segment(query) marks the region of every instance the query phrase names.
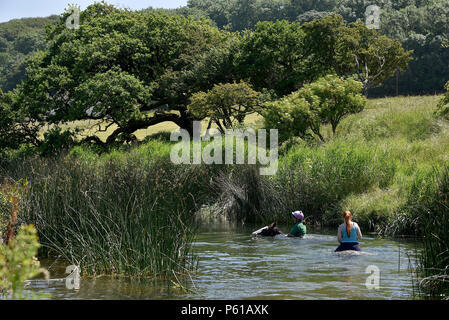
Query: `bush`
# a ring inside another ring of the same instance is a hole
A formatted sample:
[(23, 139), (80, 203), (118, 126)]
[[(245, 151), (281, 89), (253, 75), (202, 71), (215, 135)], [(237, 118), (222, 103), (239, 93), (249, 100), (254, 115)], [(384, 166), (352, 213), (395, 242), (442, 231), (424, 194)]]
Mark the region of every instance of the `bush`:
[(272, 103), (268, 103), (266, 108), (262, 113), (265, 120), (265, 127), (272, 129), (279, 129), (280, 141), (283, 142), (293, 137), (298, 137), (305, 138), (311, 132), (320, 138), (321, 142), (325, 140), (320, 131), (321, 125), (330, 124), (334, 135), (335, 135), (337, 127), (343, 118), (350, 114), (359, 113), (364, 109), (367, 100), (363, 97), (361, 93), (363, 86), (360, 82), (350, 79), (343, 79), (334, 75), (328, 75), (310, 84), (282, 99)]
[(298, 96), (298, 93), (294, 93), (280, 100), (270, 103), (268, 103), (262, 113), (264, 120), (264, 127), (268, 129), (277, 129), (279, 136), (279, 142), (282, 143), (287, 141), (292, 138), (297, 137), (304, 139), (308, 136), (310, 136), (310, 130), (319, 134), (320, 125), (321, 123), (319, 118), (316, 113), (313, 112), (308, 101)]
[(48, 297), (48, 295), (38, 294), (32, 294), (28, 297), (24, 291), (24, 287), (25, 281), (33, 278), (42, 273), (49, 273), (45, 270), (40, 268), (40, 264), (36, 257), (40, 245), (38, 241), (37, 232), (33, 225), (22, 226), (19, 231), (16, 238), (10, 241), (9, 245), (4, 245), (0, 244), (0, 297), (15, 300), (20, 299), (39, 298)]
[(447, 91), (443, 98), (439, 101), (438, 106), (437, 114), (448, 119), (449, 119), (449, 81), (445, 86), (446, 91)]
[(64, 150), (68, 150), (75, 145), (75, 138), (76, 132), (72, 132), (71, 130), (67, 130), (63, 131), (60, 127), (55, 127), (44, 133), (44, 140), (42, 144), (38, 148), (41, 155), (45, 157), (58, 155), (58, 153)]

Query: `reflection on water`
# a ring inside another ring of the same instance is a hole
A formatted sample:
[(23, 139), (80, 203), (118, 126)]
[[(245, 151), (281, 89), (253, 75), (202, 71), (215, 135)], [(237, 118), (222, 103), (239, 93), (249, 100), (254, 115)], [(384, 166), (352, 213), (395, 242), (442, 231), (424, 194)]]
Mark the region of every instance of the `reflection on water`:
[[(279, 236), (274, 239), (261, 238), (253, 239), (250, 234), (258, 227), (236, 227), (216, 226), (202, 227), (194, 245), (194, 250), (199, 258), (199, 271), (193, 278), (195, 290), (193, 294), (177, 289), (169, 288), (168, 283), (103, 277), (95, 279), (82, 279), (80, 291), (67, 290), (64, 281), (56, 282), (34, 281), (31, 289), (51, 293), (53, 299), (411, 299), (413, 290), (411, 281), (410, 266), (408, 255), (413, 254), (413, 244), (382, 239), (366, 238), (362, 241), (363, 253), (333, 253), (337, 245), (335, 235), (321, 234), (312, 234), (303, 239), (293, 239)], [(368, 290), (365, 284), (369, 275), (366, 271), (368, 266), (377, 266), (380, 271), (380, 288), (376, 290)], [(50, 269), (53, 279), (56, 275), (63, 279), (65, 267), (55, 263)]]

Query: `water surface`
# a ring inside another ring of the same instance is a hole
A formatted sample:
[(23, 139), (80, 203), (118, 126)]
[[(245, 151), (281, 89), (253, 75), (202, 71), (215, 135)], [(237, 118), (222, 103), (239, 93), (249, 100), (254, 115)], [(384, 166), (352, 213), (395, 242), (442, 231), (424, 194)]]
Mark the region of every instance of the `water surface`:
[[(219, 299), (388, 299), (413, 299), (413, 290), (410, 271), (414, 260), (408, 258), (414, 254), (414, 244), (410, 242), (381, 239), (374, 237), (366, 237), (361, 243), (363, 254), (348, 253), (338, 254), (333, 252), (337, 246), (336, 236), (327, 232), (312, 232), (303, 239), (294, 239), (282, 237), (270, 238), (253, 238), (250, 233), (261, 226), (232, 226), (222, 225), (202, 226), (193, 246), (195, 254), (199, 257), (199, 269), (193, 278), (193, 285), (188, 286), (193, 292), (170, 288), (166, 282), (140, 281), (121, 278), (102, 277), (95, 279), (82, 279), (80, 290), (70, 290), (66, 288), (65, 281), (54, 282), (34, 281), (31, 286), (35, 290), (39, 290), (51, 294), (53, 299)], [(367, 278), (373, 273), (366, 273), (368, 266), (376, 266), (380, 272), (380, 288), (376, 290), (366, 288)], [(46, 261), (46, 266), (54, 277), (63, 277), (65, 266), (60, 263)]]

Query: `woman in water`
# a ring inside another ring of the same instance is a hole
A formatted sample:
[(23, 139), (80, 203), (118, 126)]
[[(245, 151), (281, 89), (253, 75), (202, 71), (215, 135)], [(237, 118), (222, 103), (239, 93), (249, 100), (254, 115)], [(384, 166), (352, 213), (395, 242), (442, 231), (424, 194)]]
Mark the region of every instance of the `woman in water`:
[(340, 246), (336, 250), (336, 252), (351, 250), (356, 251), (361, 251), (361, 249), (358, 240), (362, 239), (362, 234), (360, 228), (356, 222), (352, 222), (352, 213), (349, 211), (344, 211), (343, 217), (345, 222), (339, 226), (338, 231), (338, 239)]
[(295, 225), (293, 227), (287, 236), (288, 237), (304, 237), (306, 234), (307, 230), (304, 219), (304, 215), (302, 211), (297, 211), (292, 213)]

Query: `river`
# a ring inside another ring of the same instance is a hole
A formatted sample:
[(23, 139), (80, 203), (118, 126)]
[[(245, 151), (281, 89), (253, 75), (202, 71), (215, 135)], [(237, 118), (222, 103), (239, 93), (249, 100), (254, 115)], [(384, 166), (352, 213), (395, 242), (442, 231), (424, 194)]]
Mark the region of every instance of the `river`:
[[(51, 294), (53, 299), (215, 299), (223, 300), (234, 299), (377, 299), (413, 299), (413, 290), (411, 271), (416, 244), (410, 241), (381, 239), (374, 236), (366, 236), (361, 243), (363, 254), (333, 253), (337, 246), (336, 235), (329, 232), (312, 232), (303, 239), (292, 239), (279, 236), (273, 239), (251, 237), (251, 232), (259, 228), (254, 226), (234, 226), (221, 224), (201, 227), (193, 245), (195, 254), (199, 257), (199, 268), (187, 290), (169, 288), (166, 282), (158, 282), (105, 277), (93, 279), (82, 278), (79, 290), (68, 290), (64, 281), (33, 281), (30, 286), (32, 290)], [(56, 275), (62, 277), (66, 266), (56, 262), (43, 261), (43, 265), (50, 270), (52, 278)], [(379, 275), (378, 288), (375, 288), (377, 271)], [(287, 226), (281, 230), (287, 231)]]

